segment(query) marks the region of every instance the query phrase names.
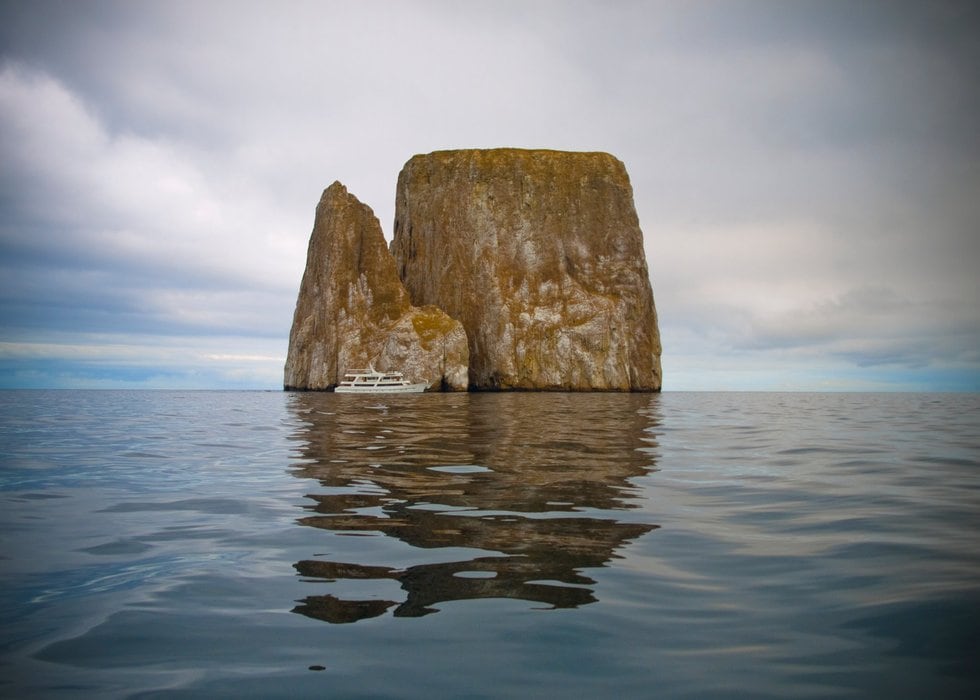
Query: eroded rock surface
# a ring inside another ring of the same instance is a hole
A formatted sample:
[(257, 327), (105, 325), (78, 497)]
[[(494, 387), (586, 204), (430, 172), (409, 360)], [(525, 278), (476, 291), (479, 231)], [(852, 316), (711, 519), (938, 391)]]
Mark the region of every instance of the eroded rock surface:
[(337, 181), (324, 191), (318, 206), (291, 330), (284, 376), (284, 388), (326, 390), (336, 385), (346, 369), (372, 364), (379, 370), (399, 370), (411, 381), (425, 381), (433, 388), (463, 390), (467, 388), (468, 346), (463, 326), (435, 307), (415, 308), (397, 274), (395, 263), (385, 243), (380, 224), (370, 208), (360, 202)]
[(659, 390), (661, 386), (660, 342), (656, 312), (630, 182), (623, 163), (608, 154), (509, 149), (443, 151), (412, 157), (399, 175), (396, 198), (396, 219), (392, 248), (400, 276), (415, 305), (436, 305), (464, 325), (469, 344), (469, 382), (474, 389)]

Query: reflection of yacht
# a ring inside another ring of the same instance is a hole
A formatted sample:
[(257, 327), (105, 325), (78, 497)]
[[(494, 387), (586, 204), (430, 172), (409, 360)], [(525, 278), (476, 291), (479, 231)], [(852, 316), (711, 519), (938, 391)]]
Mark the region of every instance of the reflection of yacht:
[(404, 379), (401, 372), (378, 372), (371, 366), (367, 369), (349, 369), (334, 392), (340, 393), (418, 393), (424, 391), (426, 383), (412, 383)]

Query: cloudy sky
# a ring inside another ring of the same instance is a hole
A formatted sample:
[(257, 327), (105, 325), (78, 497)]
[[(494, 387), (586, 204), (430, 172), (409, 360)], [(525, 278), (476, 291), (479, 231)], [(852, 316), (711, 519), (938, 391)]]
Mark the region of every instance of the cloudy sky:
[(818, 2), (353, 0), (298, 2), (0, 1), (0, 387), (279, 388), (291, 318), (318, 196), (335, 179), (373, 208), (390, 240), (397, 172), (413, 154), (448, 148), (513, 146), (611, 152), (627, 165), (642, 226), (664, 346), (665, 389), (878, 390), (980, 389), (980, 5), (974, 2)]

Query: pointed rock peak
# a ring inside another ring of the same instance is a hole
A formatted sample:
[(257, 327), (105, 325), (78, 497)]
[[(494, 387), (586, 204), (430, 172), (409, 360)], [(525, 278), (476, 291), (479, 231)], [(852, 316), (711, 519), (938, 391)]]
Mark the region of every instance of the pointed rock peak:
[(415, 328), (412, 319), (420, 311), (412, 307), (406, 290), (400, 280), (377, 219), (370, 208), (348, 192), (338, 180), (325, 189), (318, 205), (308, 248), (307, 262), (293, 319), (284, 375), (284, 387), (300, 389), (326, 389), (336, 385), (347, 368), (373, 363), (380, 369), (402, 371), (411, 381), (425, 381), (437, 386), (448, 385), (457, 389), (466, 389), (467, 352), (465, 334), (459, 324), (443, 314), (445, 332), (435, 342), (409, 330)]

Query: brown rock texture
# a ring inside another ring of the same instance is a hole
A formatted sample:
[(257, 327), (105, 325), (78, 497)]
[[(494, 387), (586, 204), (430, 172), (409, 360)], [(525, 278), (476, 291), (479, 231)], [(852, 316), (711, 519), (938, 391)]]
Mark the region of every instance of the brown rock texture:
[(435, 307), (421, 308), (412, 306), (383, 237), (380, 225), (370, 208), (356, 199), (337, 181), (324, 191), (317, 208), (307, 256), (307, 262), (293, 319), (284, 374), (285, 389), (326, 390), (336, 386), (345, 370), (372, 364), (379, 370), (399, 370), (412, 382), (426, 381), (434, 389), (466, 390), (467, 386), (468, 348), (463, 326)]
[(475, 389), (521, 389), (659, 391), (661, 387), (660, 341), (657, 318), (630, 181), (623, 164), (610, 154), (511, 149), (441, 151), (412, 157), (397, 178), (395, 235), (391, 246), (400, 276), (415, 305), (436, 305), (464, 325), (469, 344), (469, 382)]

